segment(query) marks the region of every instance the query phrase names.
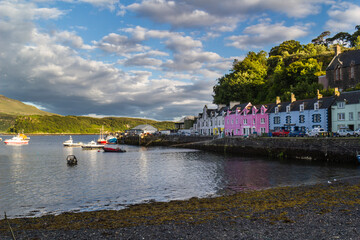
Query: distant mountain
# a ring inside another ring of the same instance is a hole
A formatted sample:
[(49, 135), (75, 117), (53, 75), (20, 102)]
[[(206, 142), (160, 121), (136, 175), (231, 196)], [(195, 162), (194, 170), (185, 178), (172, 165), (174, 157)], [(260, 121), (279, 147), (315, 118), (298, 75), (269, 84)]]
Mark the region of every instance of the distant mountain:
[(13, 115), (17, 116), (22, 115), (57, 115), (52, 113), (51, 113), (40, 110), (37, 108), (33, 106), (25, 104), (20, 101), (8, 98), (2, 95), (0, 95), (0, 114)]

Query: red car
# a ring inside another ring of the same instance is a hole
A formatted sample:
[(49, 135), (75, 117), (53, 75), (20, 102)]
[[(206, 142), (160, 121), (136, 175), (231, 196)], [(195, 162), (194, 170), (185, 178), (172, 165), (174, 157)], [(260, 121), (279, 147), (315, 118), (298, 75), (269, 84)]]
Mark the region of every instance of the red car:
[(282, 129), (272, 132), (272, 136), (276, 137), (283, 136), (287, 136), (289, 135), (289, 131), (287, 130)]

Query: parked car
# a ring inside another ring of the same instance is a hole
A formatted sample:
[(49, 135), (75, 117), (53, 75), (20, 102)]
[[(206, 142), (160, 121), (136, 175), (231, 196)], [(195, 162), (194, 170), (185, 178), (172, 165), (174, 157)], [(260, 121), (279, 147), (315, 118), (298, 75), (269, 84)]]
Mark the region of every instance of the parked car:
[(322, 128), (315, 128), (311, 130), (306, 133), (306, 136), (314, 137), (325, 136), (327, 135), (327, 131), (326, 131)]
[(272, 136), (276, 137), (283, 136), (288, 136), (289, 132), (288, 130), (281, 129), (273, 132), (272, 131)]
[(354, 132), (354, 134), (356, 137), (360, 136), (360, 128), (356, 129)]
[(354, 131), (351, 130), (347, 128), (343, 128), (339, 129), (336, 133), (336, 137), (337, 136), (347, 137), (354, 136)]
[(303, 137), (305, 136), (305, 132), (300, 130), (293, 130), (295, 131), (290, 131), (289, 135), (287, 136), (292, 137)]

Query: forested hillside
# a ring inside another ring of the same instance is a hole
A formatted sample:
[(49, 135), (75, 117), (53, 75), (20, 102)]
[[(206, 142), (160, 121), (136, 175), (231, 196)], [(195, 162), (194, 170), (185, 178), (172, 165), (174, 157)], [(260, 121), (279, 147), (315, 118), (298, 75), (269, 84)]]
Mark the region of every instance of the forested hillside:
[(31, 116), (20, 116), (16, 118), (14, 125), (9, 128), (7, 132), (15, 133), (24, 131), (24, 133), (35, 133), (39, 134), (44, 133), (74, 133), (89, 134), (93, 133), (98, 134), (103, 125), (105, 132), (114, 132), (126, 130), (142, 124), (149, 124), (161, 130), (174, 128), (174, 122), (159, 122), (154, 120), (131, 118), (119, 118), (115, 117), (101, 118), (95, 118), (79, 116), (43, 116), (33, 115)]
[(333, 89), (323, 90), (322, 85), (318, 84), (318, 76), (325, 75), (326, 68), (334, 56), (334, 44), (340, 44), (343, 52), (355, 49), (360, 49), (360, 25), (355, 27), (356, 31), (352, 34), (346, 33), (339, 33), (330, 38), (324, 38), (330, 35), (328, 31), (321, 34), (310, 43), (305, 45), (300, 44), (300, 42), (293, 40), (286, 41), (272, 48), (269, 53), (264, 51), (254, 52), (249, 52), (245, 58), (241, 61), (235, 60), (229, 74), (227, 74), (217, 80), (217, 84), (213, 88), (213, 102), (216, 104), (227, 104), (231, 101), (250, 102), (254, 104), (275, 102), (276, 96), (280, 96), (282, 101), (289, 101), (291, 93), (294, 93), (297, 99), (303, 99), (315, 97), (318, 88), (325, 97), (333, 93)]

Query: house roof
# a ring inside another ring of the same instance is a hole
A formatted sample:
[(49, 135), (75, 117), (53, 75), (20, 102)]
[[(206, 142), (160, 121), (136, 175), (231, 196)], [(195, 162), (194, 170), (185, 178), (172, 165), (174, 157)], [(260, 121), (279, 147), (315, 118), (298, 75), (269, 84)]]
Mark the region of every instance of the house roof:
[(326, 69), (326, 71), (330, 70), (334, 70), (336, 67), (336, 66), (340, 64), (343, 67), (350, 67), (353, 61), (354, 65), (360, 65), (360, 50), (352, 50), (350, 51), (349, 51), (341, 53), (333, 58), (331, 62)]
[[(360, 91), (353, 91), (349, 92), (342, 92), (338, 98), (337, 97), (336, 102), (346, 101), (346, 104), (358, 104), (360, 101)], [(334, 105), (336, 104), (335, 102)]]
[(319, 99), (315, 98), (302, 100), (298, 100), (291, 103), (292, 102), (286, 102), (278, 104), (278, 105), (274, 104), (270, 110), (269, 109), (268, 113), (275, 113), (275, 106), (279, 106), (279, 112), (286, 112), (286, 106), (290, 105), (290, 111), (300, 111), (300, 105), (304, 104), (304, 110), (310, 110), (314, 109), (314, 104), (318, 102), (319, 102), (319, 109), (326, 109), (330, 107), (333, 103), (336, 97), (332, 96), (330, 97), (324, 97)]

